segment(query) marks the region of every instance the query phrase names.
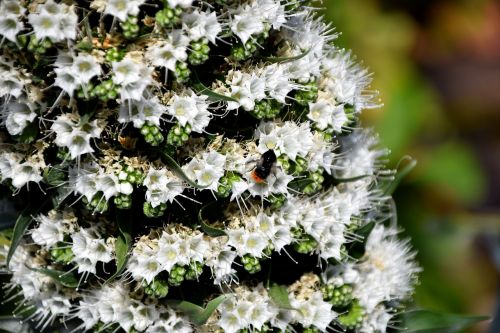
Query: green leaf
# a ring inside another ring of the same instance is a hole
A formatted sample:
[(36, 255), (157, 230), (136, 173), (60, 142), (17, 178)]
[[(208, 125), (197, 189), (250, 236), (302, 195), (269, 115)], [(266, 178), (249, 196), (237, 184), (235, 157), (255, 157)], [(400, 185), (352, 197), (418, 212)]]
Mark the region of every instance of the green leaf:
[(335, 181), (339, 183), (343, 183), (352, 182), (368, 177), (370, 177), (370, 175), (360, 175), (362, 176), (358, 176), (350, 178), (335, 178)]
[(415, 310), (403, 314), (403, 320), (406, 328), (405, 333), (451, 333), (460, 331), (476, 323), (489, 319), (489, 316), (465, 316), (456, 314), (442, 313), (426, 310)]
[(60, 166), (50, 167), (51, 166), (47, 167), (43, 170), (43, 177), (46, 184), (53, 186), (59, 186), (63, 184), (65, 182), (66, 174)]
[(369, 236), (375, 225), (375, 221), (374, 223), (373, 221), (369, 223), (356, 230), (356, 235), (361, 236), (362, 236), (365, 241), (368, 236)]
[(179, 164), (167, 153), (163, 151), (157, 150), (156, 151), (160, 152), (163, 158), (164, 163), (171, 168), (174, 173), (176, 173), (176, 174), (190, 185), (194, 187), (194, 188), (203, 189), (207, 188), (209, 186), (202, 186), (191, 180), (184, 172)]
[(126, 262), (127, 262), (132, 243), (131, 228), (132, 230), (132, 215), (129, 213), (122, 210), (117, 210), (117, 214), (116, 218), (119, 229), (119, 235), (115, 242), (116, 266), (116, 272), (110, 277), (105, 281), (105, 284), (109, 283), (122, 273), (125, 267)]
[[(383, 191), (385, 195), (392, 195), (396, 189), (397, 187), (401, 182), (415, 167), (417, 163), (417, 161), (413, 159), (410, 158), (408, 164), (404, 166), (401, 170), (397, 171), (397, 172), (394, 178), (390, 183), (385, 186), (383, 186)], [(401, 161), (397, 164), (400, 165)]]
[(30, 124), (26, 126), (18, 138), (20, 143), (24, 143), (28, 144), (33, 142), (37, 136), (39, 131), (39, 126), (35, 123), (30, 123)]
[(199, 210), (198, 215), (198, 220), (200, 224), (203, 231), (208, 235), (212, 237), (218, 237), (227, 235), (225, 231), (211, 226), (207, 224), (203, 218), (203, 211), (209, 206), (215, 203), (215, 201), (204, 206)]
[(45, 268), (32, 268), (28, 266), (27, 266), (30, 270), (35, 271), (50, 277), (57, 281), (62, 285), (69, 288), (76, 288), (78, 285), (78, 280), (72, 273), (68, 272), (67, 272)]
[(196, 325), (202, 325), (206, 323), (209, 318), (219, 305), (227, 299), (230, 295), (221, 295), (207, 303), (205, 308), (200, 307), (200, 306), (190, 302), (186, 301), (174, 300), (170, 300), (166, 303), (173, 308), (181, 312), (190, 318), (191, 321)]
[(308, 178), (301, 178), (299, 179), (295, 179), (291, 181), (288, 185), (291, 189), (296, 190), (294, 191), (302, 192), (304, 188), (313, 183), (315, 182), (312, 179)]
[(204, 85), (199, 81), (195, 83), (194, 82), (193, 86), (197, 94), (202, 94), (208, 96), (210, 100), (215, 101), (229, 101), (238, 102), (238, 100), (230, 96), (223, 95), (215, 92)]
[(280, 308), (285, 309), (294, 310), (290, 302), (288, 292), (285, 286), (282, 286), (277, 284), (273, 284), (269, 290), (268, 293), (273, 302)]
[(17, 247), (20, 243), (27, 229), (33, 220), (32, 215), (38, 213), (45, 204), (50, 201), (47, 200), (35, 207), (29, 206), (22, 211), (18, 217), (15, 224), (10, 247), (7, 255), (6, 266), (8, 267), (11, 259)]
[(310, 49), (306, 51), (299, 55), (291, 57), (267, 57), (263, 58), (263, 60), (268, 62), (275, 63), (285, 63), (290, 62), (301, 59), (302, 58), (306, 56), (310, 51)]

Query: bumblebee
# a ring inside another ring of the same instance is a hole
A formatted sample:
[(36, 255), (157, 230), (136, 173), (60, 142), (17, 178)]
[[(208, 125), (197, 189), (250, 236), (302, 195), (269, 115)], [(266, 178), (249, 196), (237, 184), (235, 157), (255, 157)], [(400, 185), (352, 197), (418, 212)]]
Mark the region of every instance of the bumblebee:
[(251, 174), (252, 177), (256, 183), (264, 183), (269, 175), (277, 159), (277, 158), (273, 150), (269, 150), (262, 154), (261, 158), (254, 169)]

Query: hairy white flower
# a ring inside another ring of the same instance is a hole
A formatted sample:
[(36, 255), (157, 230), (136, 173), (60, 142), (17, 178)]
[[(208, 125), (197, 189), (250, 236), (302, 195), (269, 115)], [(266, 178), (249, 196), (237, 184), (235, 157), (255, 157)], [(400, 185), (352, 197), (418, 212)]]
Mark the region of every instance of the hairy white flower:
[(137, 16), (139, 12), (139, 8), (146, 0), (106, 0), (106, 5), (104, 11), (105, 14), (111, 15), (117, 18), (122, 22), (126, 20), (127, 16)]
[(174, 30), (169, 33), (166, 39), (155, 44), (149, 47), (146, 53), (146, 58), (150, 61), (153, 66), (166, 68), (171, 71), (175, 71), (176, 63), (179, 62), (184, 62), (187, 58), (187, 48), (189, 44), (189, 38), (183, 34), (182, 30)]
[(63, 114), (57, 117), (50, 129), (56, 134), (55, 144), (61, 147), (66, 147), (69, 149), (72, 160), (83, 154), (94, 152), (94, 150), (90, 144), (90, 139), (99, 137), (102, 131), (102, 128), (97, 119), (91, 120), (87, 117), (80, 117), (79, 115), (72, 113), (74, 114)]
[(69, 6), (63, 3), (57, 3), (53, 0), (49, 0), (42, 5), (37, 6), (37, 11), (28, 15), (28, 21), (32, 26), (36, 37), (39, 41), (47, 38), (54, 42), (59, 42), (66, 39), (70, 39), (71, 40), (76, 38), (76, 30), (78, 21), (78, 17), (74, 10), (74, 6)]
[(9, 134), (14, 135), (20, 135), (26, 127), (34, 121), (37, 115), (34, 111), (36, 106), (32, 103), (26, 102), (21, 100), (17, 100), (5, 104), (2, 111), (0, 111), (1, 118), (5, 125)]
[(125, 102), (120, 105), (120, 111), (118, 121), (122, 123), (132, 122), (135, 128), (141, 128), (147, 121), (160, 127), (160, 120), (162, 116), (166, 111), (166, 106), (160, 103), (157, 97), (153, 97), (152, 99), (143, 98), (139, 100), (129, 100)]
[(216, 12), (206, 12), (195, 10), (190, 13), (186, 13), (182, 15), (182, 20), (183, 28), (191, 40), (195, 41), (206, 38), (215, 45), (217, 36), (222, 30), (220, 23), (217, 21)]

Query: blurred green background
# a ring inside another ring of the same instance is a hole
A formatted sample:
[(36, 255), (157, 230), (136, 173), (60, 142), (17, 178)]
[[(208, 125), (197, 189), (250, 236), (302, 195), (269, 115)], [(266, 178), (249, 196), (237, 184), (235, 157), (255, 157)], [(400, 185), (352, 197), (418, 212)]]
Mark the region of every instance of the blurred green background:
[[(500, 2), (488, 0), (324, 0), (324, 14), (341, 33), (336, 43), (353, 51), (361, 62), (373, 72), (373, 89), (380, 91), (380, 98), (384, 105), (381, 109), (364, 111), (364, 123), (376, 128), (380, 135), (381, 143), (391, 149), (390, 164), (394, 167), (403, 156), (409, 155), (418, 160), (417, 166), (395, 193), (399, 221), (418, 252), (418, 258), (424, 269), (415, 297), (415, 306), (450, 312), (494, 315), (499, 277), (500, 235)], [(494, 332), (490, 322), (483, 322), (465, 332)]]

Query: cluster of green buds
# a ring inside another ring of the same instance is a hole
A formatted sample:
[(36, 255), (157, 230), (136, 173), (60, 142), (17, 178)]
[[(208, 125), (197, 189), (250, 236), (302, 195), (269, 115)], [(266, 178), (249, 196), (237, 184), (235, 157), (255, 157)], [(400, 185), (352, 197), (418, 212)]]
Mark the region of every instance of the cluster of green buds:
[[(111, 79), (105, 80), (93, 88), (90, 83), (87, 87), (89, 91), (89, 95), (92, 99), (92, 97), (96, 97), (100, 99), (100, 100), (104, 102), (115, 99), (119, 96), (119, 86), (115, 85)], [(85, 95), (79, 89), (78, 94), (78, 98), (85, 98)]]
[(320, 330), (319, 330), (313, 326), (311, 326), (303, 328), (302, 332), (305, 333), (320, 333)]
[(195, 261), (186, 266), (186, 270), (185, 277), (184, 275), (185, 280), (197, 280), (200, 275), (202, 274), (204, 265), (201, 262)]
[(86, 197), (83, 197), (82, 201), (86, 205), (88, 209), (94, 212), (103, 213), (107, 211), (108, 209), (108, 204), (106, 199), (102, 191), (99, 191), (94, 195), (90, 201), (88, 201)]
[(145, 281), (144, 280), (142, 285), (146, 294), (147, 295), (151, 297), (159, 299), (167, 296), (169, 289), (169, 287), (167, 281), (157, 277), (155, 277), (149, 284)]
[(318, 89), (317, 82), (315, 81), (311, 81), (304, 85), (303, 84), (303, 89), (299, 90), (296, 90), (294, 97), (297, 103), (303, 106), (307, 106), (308, 104), (316, 101), (318, 97)]
[(128, 16), (124, 22), (120, 22), (120, 25), (122, 29), (123, 36), (128, 39), (131, 39), (137, 37), (140, 29), (138, 23), (138, 18), (134, 16)]
[(175, 147), (178, 147), (182, 145), (186, 142), (187, 142), (189, 138), (189, 134), (191, 133), (191, 125), (187, 124), (183, 126), (178, 123), (172, 126), (167, 135), (167, 144), (171, 145)]
[(362, 307), (356, 299), (351, 304), (346, 313), (339, 315), (338, 321), (343, 328), (349, 330), (354, 330), (360, 327), (363, 321), (364, 315), (364, 311)]
[(209, 56), (210, 49), (207, 38), (202, 38), (202, 39), (195, 41), (191, 41), (190, 46), (191, 52), (189, 53), (188, 60), (191, 65), (198, 65), (202, 64), (206, 61), (208, 60)]
[(130, 209), (132, 206), (132, 199), (131, 195), (120, 193), (114, 197), (114, 202), (117, 208), (120, 209)]
[(118, 48), (114, 47), (112, 48), (111, 48), (106, 51), (105, 60), (110, 63), (115, 62), (121, 61), (125, 55), (125, 50), (121, 49), (120, 51)]
[(183, 281), (185, 280), (185, 276), (187, 272), (187, 269), (183, 266), (176, 264), (172, 267), (172, 268), (169, 274), (168, 281), (169, 285), (174, 286), (180, 286)]
[(327, 284), (320, 287), (323, 294), (324, 300), (330, 302), (334, 308), (344, 308), (351, 304), (353, 300), (353, 294), (352, 296), (353, 289), (351, 285), (347, 284), (337, 287), (331, 284)]
[(43, 40), (38, 40), (35, 35), (31, 35), (29, 38), (29, 42), (27, 47), (29, 51), (34, 53), (37, 54), (42, 54), (46, 53), (47, 50), (52, 47), (52, 42), (47, 38), (41, 39)]
[(132, 167), (133, 166), (128, 165), (124, 165), (118, 175), (118, 179), (122, 182), (128, 182), (132, 184), (141, 184), (144, 178), (144, 174), (140, 169)]
[(226, 172), (226, 174), (222, 177), (221, 177), (219, 181), (219, 185), (217, 191), (217, 195), (222, 198), (228, 198), (231, 193), (232, 188), (233, 184), (241, 180), (241, 176), (233, 172)]
[(50, 253), (51, 257), (54, 261), (62, 264), (66, 264), (70, 263), (74, 256), (71, 247), (68, 246), (61, 242), (60, 242), (56, 244), (56, 246), (50, 249)]
[(321, 190), (322, 186), (323, 181), (324, 183), (324, 178), (322, 170), (318, 170), (318, 171), (308, 173), (307, 180), (309, 180), (308, 184), (302, 189), (302, 193), (309, 195), (312, 195), (317, 193)]
[(305, 232), (302, 227), (296, 227), (292, 229), (292, 234), (295, 240), (293, 246), (296, 252), (304, 254), (308, 254), (314, 251), (318, 247), (318, 242), (310, 235)]
[(245, 254), (245, 255), (241, 257), (241, 261), (245, 270), (252, 274), (259, 272), (261, 269), (261, 267), (259, 259), (248, 254)]
[(158, 206), (154, 207), (150, 203), (146, 201), (143, 205), (143, 212), (146, 217), (153, 218), (157, 218), (163, 216), (167, 207), (167, 203), (160, 203)]
[(140, 131), (143, 136), (145, 141), (152, 146), (157, 146), (161, 144), (164, 140), (164, 137), (160, 130), (160, 128), (154, 124), (149, 122), (147, 122), (141, 127)]
[(270, 119), (274, 118), (278, 116), (282, 108), (282, 104), (274, 99), (264, 99), (255, 103), (255, 107), (252, 111), (252, 114), (258, 119)]
[[(245, 328), (238, 331), (240, 333), (270, 333), (276, 331), (267, 324), (265, 324), (259, 329), (251, 328), (253, 329)], [(288, 328), (284, 333), (291, 333), (291, 331), (289, 332)]]
[(188, 67), (187, 63), (183, 62), (177, 62), (176, 65), (174, 74), (176, 78), (179, 83), (184, 83), (188, 81), (191, 73), (190, 69)]
[(272, 210), (278, 210), (286, 203), (287, 199), (286, 195), (282, 194), (273, 194), (272, 196), (268, 197), (268, 201)]
[(156, 13), (155, 18), (156, 22), (160, 27), (165, 28), (170, 28), (180, 23), (181, 19), (182, 9), (179, 7), (172, 8), (168, 6), (167, 2), (165, 0), (164, 4), (164, 8)]
[(234, 44), (231, 49), (231, 57), (235, 60), (240, 61), (244, 61), (250, 58), (254, 54), (255, 54), (259, 46), (259, 45), (263, 45), (269, 36), (269, 29), (266, 29), (264, 32), (257, 36), (252, 36), (252, 38), (248, 39), (245, 44), (238, 42)]

